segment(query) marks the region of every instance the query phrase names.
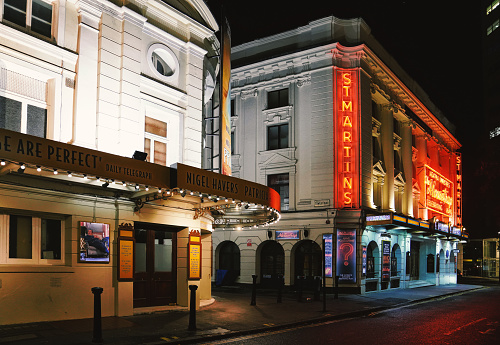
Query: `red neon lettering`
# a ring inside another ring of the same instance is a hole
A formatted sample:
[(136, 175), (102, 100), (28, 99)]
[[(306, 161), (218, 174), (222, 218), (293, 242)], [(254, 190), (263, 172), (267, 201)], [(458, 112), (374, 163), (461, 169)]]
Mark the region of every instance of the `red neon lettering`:
[(343, 187), (348, 189), (352, 189), (352, 178), (350, 177), (344, 177), (344, 182)]
[(345, 127), (351, 127), (352, 129), (352, 124), (351, 120), (349, 116), (344, 116), (344, 120), (342, 125)]
[(344, 204), (349, 205), (347, 204), (351, 204), (352, 201), (351, 196), (351, 192), (344, 192)]
[(351, 147), (347, 146), (344, 146), (344, 157), (346, 158), (351, 157)]
[(343, 99), (342, 104), (342, 111), (346, 111), (346, 109), (352, 112), (353, 111), (352, 108), (352, 102), (350, 101), (344, 101)]
[(352, 142), (352, 137), (350, 132), (348, 132), (344, 131), (343, 134), (343, 141), (346, 142)]

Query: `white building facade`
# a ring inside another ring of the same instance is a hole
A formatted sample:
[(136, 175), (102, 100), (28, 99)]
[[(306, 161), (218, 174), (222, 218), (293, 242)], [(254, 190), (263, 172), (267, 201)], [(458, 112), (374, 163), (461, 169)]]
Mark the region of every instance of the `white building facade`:
[[(93, 316), (93, 287), (102, 287), (102, 316), (130, 316), (143, 307), (173, 305), (188, 306), (190, 285), (198, 285), (197, 300), (211, 298), (211, 259), (212, 205), (202, 200), (217, 195), (225, 198), (212, 209), (230, 208), (235, 198), (268, 207), (269, 188), (250, 183), (252, 190), (261, 190), (265, 198), (241, 196), (207, 182), (221, 178), (200, 169), (202, 156), (202, 119), (204, 103), (212, 97), (204, 85), (213, 84), (218, 61), (209, 66), (207, 55), (212, 56), (219, 47), (217, 22), (203, 1), (193, 0), (179, 1), (31, 0), (14, 1), (0, 0), (0, 11), (0, 239), (0, 324), (86, 318)], [(225, 176), (224, 184), (241, 187), (247, 182)], [(263, 218), (278, 217), (279, 204)]]
[(286, 285), (306, 284), (313, 288), (315, 278), (322, 276), (324, 255), (327, 286), (332, 287), (336, 275), (343, 290), (359, 293), (392, 288), (405, 288), (422, 285), (456, 283), (456, 244), (466, 234), (461, 231), (461, 175), (460, 144), (453, 135), (453, 126), (430, 101), (428, 97), (371, 35), (369, 27), (360, 19), (344, 20), (329, 16), (297, 29), (244, 44), (232, 48), (232, 97), (233, 105), (231, 122), (233, 139), (232, 170), (234, 176), (270, 186), (280, 193), (282, 214), (281, 222), (266, 227), (218, 230), (213, 233), (214, 267), (222, 273), (216, 283), (252, 283), (252, 274), (262, 286), (274, 286), (281, 275)]

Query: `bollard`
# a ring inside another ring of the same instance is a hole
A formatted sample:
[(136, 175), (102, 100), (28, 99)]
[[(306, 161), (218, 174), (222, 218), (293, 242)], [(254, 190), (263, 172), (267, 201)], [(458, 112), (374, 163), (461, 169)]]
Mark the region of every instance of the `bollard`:
[(190, 306), (189, 321), (188, 330), (191, 331), (196, 331), (197, 327), (196, 326), (196, 291), (198, 287), (197, 285), (189, 285), (190, 295)]
[(314, 282), (315, 282), (314, 291), (314, 299), (315, 301), (319, 301), (320, 299), (321, 279), (319, 276), (316, 276)]
[(338, 283), (339, 285), (339, 276), (336, 276), (335, 279), (335, 292), (334, 299), (338, 299), (338, 292), (339, 288)]
[(278, 277), (278, 292), (277, 303), (282, 303), (282, 291), (284, 283), (284, 279), (283, 275), (279, 274)]
[(102, 334), (101, 311), (101, 295), (104, 289), (100, 287), (94, 287), (90, 289), (94, 295), (94, 313), (93, 332), (93, 336), (92, 343), (103, 343)]
[(252, 289), (251, 304), (249, 305), (254, 306), (256, 305), (256, 280), (257, 276), (256, 275), (252, 275), (253, 282)]

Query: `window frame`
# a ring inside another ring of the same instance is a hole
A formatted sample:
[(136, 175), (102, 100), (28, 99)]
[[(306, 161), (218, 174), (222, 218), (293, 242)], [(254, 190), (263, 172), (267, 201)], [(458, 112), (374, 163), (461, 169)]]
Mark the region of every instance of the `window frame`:
[[(4, 244), (0, 244), (0, 264), (27, 265), (36, 265), (59, 266), (65, 265), (65, 220), (58, 217), (42, 216), (13, 213), (7, 213), (3, 214), (0, 214), (0, 238)], [(11, 216), (16, 216), (31, 217), (31, 222), (32, 230), (31, 234), (32, 238), (31, 249), (31, 258), (10, 258), (9, 246), (10, 244), (10, 222)], [(61, 255), (60, 259), (42, 259), (42, 220), (45, 219), (57, 220), (61, 222), (61, 226), (60, 247)]]
[(281, 212), (282, 211), (288, 211), (290, 208), (290, 173), (286, 172), (283, 173), (279, 173), (267, 174), (266, 177), (266, 185), (271, 188), (272, 188), (277, 191), (276, 192), (280, 193), (280, 189), (276, 190), (277, 189), (272, 186), (285, 186), (285, 184), (280, 185), (280, 184), (275, 185), (271, 185), (270, 182), (270, 178), (274, 176), (283, 175), (287, 175), (288, 177), (288, 184), (286, 185), (288, 188), (288, 194), (286, 198), (287, 200), (288, 198), (288, 203), (285, 203), (285, 196), (280, 195)]
[(156, 164), (154, 155), (155, 151), (155, 144), (160, 143), (165, 144), (165, 167), (168, 163), (168, 136), (170, 127), (168, 121), (159, 120), (158, 118), (146, 115), (145, 118), (145, 123), (147, 118), (148, 118), (165, 123), (166, 128), (166, 132), (164, 137), (160, 135), (149, 132), (146, 131), (146, 127), (144, 127), (144, 146), (146, 139), (150, 140), (150, 146), (147, 161)]
[(53, 42), (55, 41), (56, 10), (57, 0), (35, 0), (41, 2), (42, 2), (51, 6), (52, 10), (51, 17), (50, 30), (51, 32), (50, 37), (32, 30), (32, 24), (33, 16), (32, 9), (34, 0), (26, 0), (26, 15), (25, 26), (22, 26), (4, 18), (4, 12), (5, 2), (6, 1), (2, 0), (0, 10), (0, 16), (1, 22), (19, 30), (35, 36), (39, 38)]
[[(269, 151), (284, 149), (290, 148), (290, 127), (288, 122), (282, 122), (284, 123), (279, 123), (266, 126), (266, 150)], [(274, 148), (270, 148), (270, 129), (274, 127), (278, 127), (278, 147)], [(285, 147), (281, 147), (282, 136), (281, 135), (281, 129), (285, 126), (287, 126), (286, 137), (286, 145)]]
[(45, 109), (46, 113), (45, 120), (45, 129), (44, 138), (48, 138), (49, 126), (49, 110), (46, 102), (37, 101), (37, 100), (2, 90), (0, 90), (0, 96), (9, 99), (16, 101), (21, 103), (21, 120), (20, 133), (27, 134), (28, 122), (28, 107), (29, 105), (37, 107), (43, 109)]
[[(289, 88), (280, 88), (282, 89), (272, 90), (267, 92), (267, 109), (275, 109), (288, 106), (290, 105), (289, 96), (290, 93)], [(276, 105), (272, 104), (271, 106), (270, 97), (272, 95), (277, 93), (278, 97), (277, 103)], [(281, 94), (283, 93), (286, 92), (286, 96)]]

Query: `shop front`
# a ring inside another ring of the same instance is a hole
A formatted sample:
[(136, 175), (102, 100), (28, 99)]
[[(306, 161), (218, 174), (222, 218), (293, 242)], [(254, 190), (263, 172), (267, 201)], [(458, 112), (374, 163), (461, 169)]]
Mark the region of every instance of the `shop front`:
[(217, 224), (257, 226), (279, 220), (279, 194), (266, 186), (180, 164), (170, 168), (140, 160), (111, 154), (6, 130), (0, 128), (0, 309), (10, 311), (0, 315), (0, 324), (7, 324), (93, 317), (93, 296), (90, 288), (102, 287), (102, 316), (125, 316), (140, 312), (143, 308), (174, 305), (189, 306), (189, 285), (197, 285), (197, 301), (211, 298), (212, 262), (212, 231)]

